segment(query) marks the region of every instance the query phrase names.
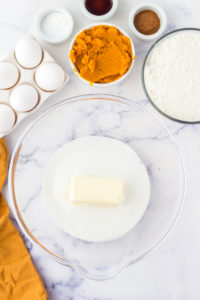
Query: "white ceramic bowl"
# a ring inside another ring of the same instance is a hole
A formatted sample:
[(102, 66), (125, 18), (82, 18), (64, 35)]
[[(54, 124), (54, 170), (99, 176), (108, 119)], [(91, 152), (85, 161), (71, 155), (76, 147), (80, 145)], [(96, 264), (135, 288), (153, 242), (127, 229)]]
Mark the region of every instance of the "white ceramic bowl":
[[(167, 24), (167, 17), (165, 12), (163, 9), (163, 8), (156, 4), (147, 2), (141, 2), (143, 3), (138, 3), (138, 4), (134, 6), (130, 12), (129, 17), (129, 26), (135, 36), (141, 40), (146, 41), (152, 41), (156, 39), (162, 35), (166, 28)], [(155, 12), (159, 17), (160, 19), (160, 26), (159, 30), (155, 33), (150, 35), (146, 35), (141, 33), (136, 29), (134, 25), (134, 21), (135, 15), (144, 10), (151, 10)]]
[[(68, 57), (69, 57), (70, 51), (73, 47), (76, 37), (83, 31), (86, 29), (89, 29), (95, 26), (102, 25), (112, 26), (116, 27), (119, 31), (129, 38), (131, 43), (133, 58), (135, 55), (135, 48), (133, 42), (130, 37), (124, 30), (117, 26), (113, 24), (109, 23), (92, 23), (94, 24), (90, 24), (84, 27), (76, 34), (72, 40), (69, 48), (69, 52)], [(107, 87), (118, 83), (125, 79), (128, 76), (132, 69), (134, 64), (135, 59), (133, 59), (130, 67), (126, 73), (123, 76), (116, 80), (108, 83), (93, 83), (92, 86), (101, 87)], [(91, 83), (85, 79), (80, 76), (78, 71), (76, 67), (72, 62), (70, 58), (69, 58), (69, 62), (72, 68), (72, 69), (79, 78), (86, 83), (91, 85)]]
[[(39, 13), (36, 19), (36, 26), (37, 30), (42, 38), (44, 40), (49, 43), (54, 44), (58, 44), (63, 42), (67, 40), (71, 34), (73, 30), (73, 25), (74, 25), (72, 16), (67, 9), (66, 9), (62, 7), (54, 7), (45, 10)], [(42, 25), (41, 27), (42, 22), (46, 16), (54, 12), (62, 13), (68, 20), (69, 22), (68, 32), (67, 30), (66, 34), (61, 38), (55, 38), (57, 39), (52, 38), (45, 34), (43, 30), (42, 29)]]
[(113, 16), (117, 9), (118, 5), (118, 0), (113, 0), (113, 5), (110, 11), (107, 13), (103, 15), (95, 15), (91, 13), (86, 9), (85, 4), (85, 0), (79, 0), (79, 2), (81, 9), (85, 16), (92, 20), (97, 21), (103, 20), (107, 20)]

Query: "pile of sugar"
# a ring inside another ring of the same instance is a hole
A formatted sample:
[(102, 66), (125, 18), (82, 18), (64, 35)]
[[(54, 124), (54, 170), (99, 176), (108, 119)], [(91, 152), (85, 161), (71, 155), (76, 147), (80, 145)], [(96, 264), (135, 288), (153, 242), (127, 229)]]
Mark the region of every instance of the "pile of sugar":
[(197, 32), (187, 30), (187, 31), (175, 33), (159, 44), (153, 51), (145, 70), (144, 78), (147, 91), (150, 97), (155, 104), (161, 111), (175, 119), (192, 122), (193, 121), (200, 121), (200, 34)]

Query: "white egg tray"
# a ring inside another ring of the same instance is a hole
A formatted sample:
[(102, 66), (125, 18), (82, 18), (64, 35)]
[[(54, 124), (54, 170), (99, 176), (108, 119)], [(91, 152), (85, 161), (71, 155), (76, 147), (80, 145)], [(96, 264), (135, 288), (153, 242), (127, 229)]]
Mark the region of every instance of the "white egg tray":
[[(13, 126), (8, 130), (4, 132), (0, 132), (0, 138), (6, 135), (15, 129), (18, 124), (27, 116), (33, 112), (34, 112), (46, 101), (48, 97), (57, 92), (61, 90), (68, 81), (69, 77), (67, 73), (63, 71), (65, 75), (63, 84), (57, 89), (52, 91), (46, 91), (39, 87), (35, 80), (35, 74), (38, 68), (42, 65), (48, 63), (57, 63), (49, 54), (48, 52), (41, 47), (42, 53), (42, 59), (40, 63), (36, 67), (29, 69), (24, 67), (18, 63), (15, 53), (15, 49), (7, 53), (0, 58), (0, 62), (8, 62), (13, 64), (18, 69), (19, 73), (19, 79), (13, 87), (5, 89), (0, 89), (0, 104), (5, 104), (9, 106), (13, 110), (15, 114), (15, 122)], [(34, 108), (30, 110), (25, 112), (21, 112), (17, 111), (11, 106), (10, 101), (10, 96), (12, 92), (15, 88), (22, 84), (28, 84), (34, 87), (38, 93), (38, 102)], [(35, 39), (29, 36), (28, 38), (32, 38), (33, 40)]]

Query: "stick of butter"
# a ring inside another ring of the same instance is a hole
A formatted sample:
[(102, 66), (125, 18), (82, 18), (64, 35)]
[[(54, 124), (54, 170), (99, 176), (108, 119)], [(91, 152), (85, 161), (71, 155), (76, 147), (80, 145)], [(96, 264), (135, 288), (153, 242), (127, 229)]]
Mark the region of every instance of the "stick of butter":
[(76, 205), (104, 206), (116, 206), (122, 204), (124, 200), (124, 182), (121, 178), (98, 177), (76, 176), (72, 176), (70, 179), (68, 193), (68, 200), (72, 203)]

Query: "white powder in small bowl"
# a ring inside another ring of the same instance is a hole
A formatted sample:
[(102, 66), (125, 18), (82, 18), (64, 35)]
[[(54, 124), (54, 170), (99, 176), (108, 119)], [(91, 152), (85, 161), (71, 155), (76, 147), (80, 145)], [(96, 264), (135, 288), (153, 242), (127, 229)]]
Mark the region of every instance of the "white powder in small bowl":
[(170, 35), (156, 46), (150, 56), (145, 67), (144, 78), (146, 89), (153, 103), (164, 113), (171, 117), (182, 121), (193, 122), (200, 121), (200, 33), (193, 30), (186, 30), (177, 32)]

